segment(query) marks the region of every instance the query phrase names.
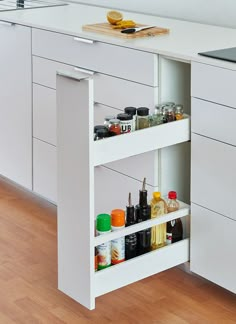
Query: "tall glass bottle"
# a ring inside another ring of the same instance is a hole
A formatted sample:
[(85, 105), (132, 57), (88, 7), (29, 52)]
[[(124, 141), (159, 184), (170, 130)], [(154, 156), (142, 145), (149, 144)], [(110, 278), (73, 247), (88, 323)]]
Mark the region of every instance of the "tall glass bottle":
[[(125, 236), (125, 259), (128, 260), (132, 258), (136, 257), (137, 253), (137, 233), (132, 233), (132, 234)], [(135, 216), (135, 210), (133, 204), (132, 206), (131, 197), (131, 193), (129, 193), (128, 204), (128, 205), (126, 208), (126, 227), (133, 225), (136, 223)]]
[[(166, 223), (164, 223), (159, 225), (152, 227), (151, 232), (151, 249), (154, 250), (156, 249), (164, 246), (166, 241)], [(151, 201), (151, 218), (157, 218), (167, 213), (167, 205), (164, 199), (161, 198), (161, 193), (159, 192), (153, 192), (153, 198)]]
[[(147, 190), (145, 189), (146, 181), (146, 177), (145, 179), (144, 177), (142, 190), (139, 191), (139, 204), (135, 206), (135, 210), (136, 222), (138, 223), (144, 221), (145, 221), (151, 218), (151, 207), (147, 202)], [(144, 230), (137, 232), (137, 255), (141, 255), (150, 251), (151, 239), (151, 228), (149, 228)]]
[[(180, 218), (167, 222), (167, 237), (166, 244), (171, 244), (179, 241), (183, 239), (183, 229), (182, 222)], [(177, 193), (174, 191), (170, 191), (168, 194), (168, 196), (167, 207), (168, 213), (176, 211), (179, 209), (179, 203), (177, 200)]]

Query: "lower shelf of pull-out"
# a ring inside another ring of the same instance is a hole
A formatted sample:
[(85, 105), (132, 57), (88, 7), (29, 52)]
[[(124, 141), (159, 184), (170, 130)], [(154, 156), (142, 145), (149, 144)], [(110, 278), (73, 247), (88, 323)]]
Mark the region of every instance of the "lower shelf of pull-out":
[(181, 143), (190, 140), (190, 117), (186, 114), (183, 119), (152, 127), (140, 130), (127, 134), (125, 134), (97, 141), (94, 142), (94, 166), (104, 164), (136, 155), (159, 149), (165, 147)]
[(189, 261), (189, 237), (178, 242), (164, 247), (124, 262), (118, 265), (109, 267), (109, 268), (99, 271), (94, 274), (94, 281), (95, 297), (97, 297), (104, 294), (132, 283), (173, 267), (185, 262)]

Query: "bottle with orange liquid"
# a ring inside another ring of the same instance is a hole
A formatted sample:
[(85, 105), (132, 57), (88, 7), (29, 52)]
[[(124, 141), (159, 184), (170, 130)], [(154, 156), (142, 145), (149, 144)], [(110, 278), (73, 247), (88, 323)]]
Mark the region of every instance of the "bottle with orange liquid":
[[(111, 241), (111, 263), (114, 265), (122, 262), (125, 261), (125, 236), (118, 238)], [(111, 225), (112, 231), (116, 231), (121, 229), (125, 227), (125, 211), (121, 209), (113, 209), (111, 213)]]

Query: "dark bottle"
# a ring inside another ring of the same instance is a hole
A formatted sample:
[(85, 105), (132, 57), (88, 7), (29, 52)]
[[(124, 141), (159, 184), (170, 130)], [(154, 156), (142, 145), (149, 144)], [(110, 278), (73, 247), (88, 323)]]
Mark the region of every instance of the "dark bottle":
[[(139, 204), (135, 206), (135, 211), (136, 221), (137, 223), (151, 219), (151, 206), (147, 204), (147, 191), (145, 188), (146, 178), (144, 178), (142, 190), (139, 191)], [(141, 255), (150, 251), (151, 241), (151, 228), (149, 228), (144, 230), (137, 232), (137, 255)]]
[[(128, 260), (137, 256), (137, 233), (135, 233), (125, 236), (125, 259)], [(126, 208), (126, 227), (133, 225), (136, 223), (135, 218), (135, 214), (134, 207), (131, 202), (131, 193), (129, 193), (128, 205)]]
[[(180, 218), (177, 218), (177, 219), (167, 222), (166, 244), (171, 244), (179, 241), (183, 239), (183, 229), (182, 222)], [(179, 210), (179, 203), (177, 200), (177, 193), (174, 191), (170, 191), (168, 194), (167, 209), (168, 213), (174, 212), (178, 210)]]

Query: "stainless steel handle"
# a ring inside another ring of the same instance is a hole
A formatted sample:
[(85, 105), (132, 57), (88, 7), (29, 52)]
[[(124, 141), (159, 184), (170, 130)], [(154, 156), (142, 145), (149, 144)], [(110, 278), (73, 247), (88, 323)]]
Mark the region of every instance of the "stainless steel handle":
[(0, 20), (0, 25), (10, 26), (14, 26), (15, 24), (11, 22), (1, 21)]
[(85, 69), (80, 68), (76, 68), (75, 66), (74, 70), (77, 72), (80, 72), (85, 73), (90, 75), (94, 75), (96, 73), (94, 71), (90, 71)]
[(95, 42), (92, 40), (87, 39), (76, 37), (74, 37), (74, 40), (80, 42), (86, 43), (88, 44), (92, 44)]

